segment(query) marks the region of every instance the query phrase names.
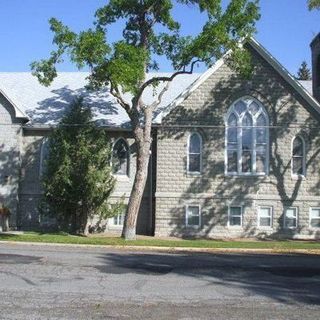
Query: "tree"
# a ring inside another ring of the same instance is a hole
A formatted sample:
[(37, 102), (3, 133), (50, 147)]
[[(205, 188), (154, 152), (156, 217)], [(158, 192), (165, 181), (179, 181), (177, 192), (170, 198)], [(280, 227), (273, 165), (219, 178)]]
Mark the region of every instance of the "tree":
[(303, 61), (297, 73), (297, 80), (311, 80), (311, 72), (307, 65), (306, 61)]
[[(255, 23), (259, 16), (258, 0), (229, 0), (228, 5), (224, 7), (221, 0), (161, 0), (110, 0), (107, 4), (96, 11), (95, 18), (95, 27), (76, 34), (61, 22), (54, 18), (50, 19), (50, 27), (54, 34), (53, 41), (57, 48), (48, 59), (32, 63), (31, 67), (34, 74), (42, 84), (49, 85), (57, 75), (56, 64), (62, 61), (65, 53), (80, 68), (87, 66), (92, 70), (89, 78), (91, 88), (99, 88), (109, 86), (111, 94), (115, 97), (120, 106), (126, 111), (131, 121), (132, 132), (137, 148), (137, 168), (133, 187), (131, 193), (126, 215), (122, 234), (125, 239), (135, 239), (136, 225), (137, 218), (147, 177), (147, 170), (150, 156), (151, 136), (151, 126), (154, 111), (161, 102), (163, 95), (168, 89), (171, 81), (176, 77), (182, 74), (191, 74), (197, 62), (204, 62), (208, 67), (229, 51), (229, 65), (245, 76), (249, 76), (251, 69), (249, 53), (238, 42), (250, 36), (255, 30)], [(201, 32), (197, 35), (181, 36), (180, 25), (173, 17), (173, 7), (180, 5), (193, 6), (207, 16)], [(158, 76), (148, 79), (146, 75), (150, 70), (159, 70), (158, 59), (161, 55), (171, 62), (173, 70), (172, 76)], [(113, 43), (108, 42), (108, 26), (121, 19), (125, 22), (122, 39)], [(146, 88), (150, 86), (156, 87), (161, 83), (166, 83), (155, 95), (153, 103), (147, 104), (143, 101), (143, 94)], [(129, 92), (132, 96), (131, 100), (125, 99), (124, 94)]]
[(71, 231), (78, 233), (88, 234), (88, 219), (94, 215), (106, 216), (113, 211), (107, 201), (108, 198), (114, 187), (115, 182), (111, 172), (110, 162), (111, 158), (111, 147), (105, 131), (98, 128), (94, 125), (90, 108), (83, 105), (82, 99), (75, 101), (62, 119), (59, 125), (49, 136), (48, 155), (43, 177), (44, 197), (45, 202), (49, 207), (50, 211), (54, 213), (58, 221), (67, 229), (71, 223)]
[(309, 11), (310, 10), (315, 9), (319, 9), (320, 7), (320, 0), (308, 0)]

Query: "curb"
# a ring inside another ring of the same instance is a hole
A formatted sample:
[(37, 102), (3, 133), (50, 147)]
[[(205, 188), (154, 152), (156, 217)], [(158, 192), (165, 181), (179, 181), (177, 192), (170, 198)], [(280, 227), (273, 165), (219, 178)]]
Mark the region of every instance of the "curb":
[(223, 253), (227, 254), (232, 253), (245, 254), (263, 254), (278, 255), (282, 254), (291, 255), (297, 254), (314, 255), (320, 255), (320, 249), (272, 249), (268, 248), (264, 249), (246, 248), (205, 248), (183, 247), (168, 247), (152, 246), (110, 245), (102, 245), (80, 244), (49, 243), (45, 242), (4, 241), (0, 241), (0, 244), (20, 245), (31, 246), (44, 246), (51, 247), (74, 248), (86, 248), (111, 249), (125, 251), (165, 252), (168, 253), (218, 253), (222, 254)]

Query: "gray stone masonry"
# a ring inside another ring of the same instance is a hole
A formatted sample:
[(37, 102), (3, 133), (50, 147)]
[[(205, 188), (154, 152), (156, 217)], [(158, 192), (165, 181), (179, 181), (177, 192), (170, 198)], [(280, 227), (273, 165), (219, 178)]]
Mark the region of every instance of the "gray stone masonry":
[[(24, 130), (22, 145), (22, 161), (20, 185), (19, 195), (20, 199), (19, 221), (20, 223), (19, 227), (23, 229), (31, 229), (47, 227), (47, 225), (55, 222), (40, 216), (38, 207), (42, 198), (41, 177), (40, 169), (41, 147), (44, 140), (48, 135), (50, 131), (42, 130), (29, 130)], [(129, 176), (115, 176), (116, 180), (115, 190), (110, 198), (110, 202), (114, 203), (118, 201), (123, 200), (125, 204), (128, 203), (130, 192), (133, 184), (135, 172), (135, 163), (136, 159), (135, 152), (134, 141), (127, 132), (113, 132), (109, 131), (110, 137), (112, 143), (122, 136), (127, 142), (130, 149), (130, 163)], [(152, 207), (151, 188), (150, 181), (148, 181), (138, 218), (137, 229), (138, 234), (150, 234), (152, 229)], [(122, 226), (114, 226), (112, 222), (112, 218), (106, 220), (100, 221), (99, 226), (107, 232), (113, 232), (119, 234), (122, 230)], [(98, 220), (96, 217), (92, 222), (93, 227), (97, 224)]]
[(11, 214), (10, 219), (10, 226), (15, 228), (17, 223), (18, 201), (19, 176), (20, 174), (20, 150), (22, 135), (21, 123), (17, 120), (15, 118), (14, 110), (7, 100), (0, 93), (0, 137), (1, 141), (0, 146), (1, 150), (0, 161), (1, 168), (0, 175), (0, 207), (7, 207), (10, 211)]
[[(314, 229), (309, 226), (309, 207), (320, 207), (320, 154), (319, 115), (314, 113), (309, 106), (280, 76), (277, 72), (250, 47), (255, 72), (250, 80), (245, 80), (235, 73), (226, 64), (221, 67), (183, 102), (166, 116), (158, 132), (157, 149), (156, 223), (155, 236), (191, 236), (221, 238), (226, 237), (263, 237), (316, 238), (320, 237), (320, 229)], [(269, 174), (265, 176), (229, 176), (225, 174), (225, 116), (231, 104), (238, 99), (245, 96), (250, 96), (260, 101), (267, 111), (270, 120), (269, 167)], [(193, 132), (199, 132), (203, 139), (203, 163), (201, 175), (188, 175), (186, 166), (188, 136)], [(291, 166), (292, 142), (297, 133), (305, 139), (307, 176), (299, 178), (291, 176)], [(185, 207), (189, 204), (201, 205), (201, 225), (197, 227), (186, 227), (185, 218)], [(284, 230), (283, 225), (283, 212), (285, 207), (298, 207), (298, 225), (296, 229)], [(242, 227), (228, 227), (228, 209), (230, 205), (243, 206), (243, 218)], [(257, 214), (259, 206), (270, 206), (273, 212), (272, 228), (259, 228)]]

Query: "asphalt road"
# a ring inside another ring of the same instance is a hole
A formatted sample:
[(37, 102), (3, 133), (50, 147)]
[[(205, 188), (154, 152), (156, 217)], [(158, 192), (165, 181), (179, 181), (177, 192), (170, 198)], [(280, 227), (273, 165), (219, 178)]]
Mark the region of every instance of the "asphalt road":
[(294, 255), (214, 254), (187, 253), (181, 254), (116, 250), (107, 249), (36, 246), (15, 244), (0, 244), (0, 319), (26, 320), (31, 319), (201, 319), (277, 319), (320, 319), (320, 256)]

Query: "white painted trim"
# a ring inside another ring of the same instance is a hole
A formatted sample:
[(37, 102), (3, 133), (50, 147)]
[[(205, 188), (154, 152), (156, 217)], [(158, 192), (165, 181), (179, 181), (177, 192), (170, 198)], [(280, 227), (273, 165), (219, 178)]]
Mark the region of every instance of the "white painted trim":
[[(299, 224), (298, 220), (299, 216), (299, 208), (295, 206), (290, 206), (292, 207), (284, 207), (283, 220), (283, 228), (289, 230), (293, 230), (297, 229)], [(293, 227), (286, 227), (286, 210), (289, 209), (295, 209), (296, 217), (296, 225)]]
[(20, 110), (16, 104), (8, 97), (2, 89), (0, 89), (0, 92), (5, 98), (14, 108), (15, 112), (15, 116), (16, 118), (20, 118), (28, 120), (30, 120), (30, 119), (24, 112)]
[[(289, 72), (255, 39), (252, 36), (247, 42), (254, 49), (279, 73), (281, 77), (303, 97), (309, 104), (314, 110), (320, 114), (320, 104)], [(156, 124), (161, 124), (163, 118), (171, 112), (176, 106), (180, 104), (194, 91), (213, 74), (224, 64), (226, 59), (230, 55), (231, 51), (230, 50), (210, 68), (205, 72), (183, 92), (167, 106), (165, 110), (158, 115), (155, 119), (153, 123)]]
[(128, 143), (126, 139), (122, 137), (118, 137), (113, 143), (112, 145), (111, 154), (111, 161), (110, 165), (112, 169), (113, 159), (113, 152), (115, 145), (118, 141), (123, 140), (125, 143), (127, 147), (128, 153), (128, 157), (127, 172), (126, 174), (122, 174), (112, 173), (115, 177), (120, 178), (120, 177), (127, 178), (125, 177), (129, 178), (130, 176), (130, 169), (131, 157), (130, 148)]
[(309, 228), (315, 230), (319, 230), (320, 228), (320, 227), (312, 227), (311, 224), (312, 216), (311, 218), (311, 213), (313, 209), (318, 210), (320, 210), (320, 207), (310, 207), (309, 210)]
[[(193, 132), (192, 132), (188, 135), (187, 146), (187, 171), (187, 175), (201, 175), (202, 173), (203, 164), (202, 162), (203, 146), (203, 142), (202, 135), (199, 133), (195, 131)], [(190, 139), (194, 134), (198, 136), (200, 141), (200, 171), (189, 171), (189, 160), (190, 154), (189, 150), (190, 144)]]
[[(201, 226), (202, 221), (201, 220), (201, 205), (199, 204), (194, 204), (190, 203), (185, 205), (185, 226), (188, 227), (200, 228)], [(188, 222), (188, 211), (189, 207), (198, 207), (199, 211), (199, 225), (189, 225)]]
[[(257, 215), (258, 221), (257, 226), (261, 229), (272, 229), (273, 227), (273, 206), (263, 205), (259, 206), (258, 205), (257, 212), (258, 210)], [(260, 224), (260, 220), (261, 216), (260, 213), (260, 209), (264, 209), (265, 208), (270, 209), (270, 221), (271, 225), (269, 226), (261, 226)]]
[[(291, 139), (291, 176), (294, 178), (305, 178), (306, 176), (306, 145), (305, 140), (302, 135), (298, 134)], [(293, 172), (293, 143), (296, 138), (300, 138), (302, 142), (303, 153), (302, 158), (302, 174), (297, 174)]]
[[(123, 227), (123, 223), (121, 224), (114, 224), (114, 218), (117, 217), (117, 221), (119, 221), (119, 216), (121, 215), (125, 215), (125, 213), (121, 213), (123, 214), (119, 214), (115, 216), (109, 218), (108, 221), (108, 227), (114, 229), (122, 229)], [(123, 222), (125, 218), (126, 217), (123, 217)]]
[[(234, 229), (232, 228), (238, 229), (243, 228), (243, 222), (244, 206), (242, 205), (235, 205), (231, 204), (229, 205), (228, 206), (228, 216), (227, 227), (230, 228)], [(230, 225), (231, 209), (232, 207), (236, 207), (241, 209), (240, 224), (241, 225), (234, 225), (236, 226)]]
[[(244, 176), (242, 177), (250, 176), (248, 177), (257, 176), (269, 176), (269, 169), (270, 153), (269, 149), (270, 145), (269, 136), (269, 117), (267, 112), (262, 103), (257, 99), (251, 96), (243, 96), (232, 103), (227, 112), (225, 116), (225, 164), (225, 176)], [(252, 172), (241, 172), (242, 168), (242, 124), (240, 124), (246, 112), (240, 118), (234, 108), (239, 101), (243, 101), (248, 108), (253, 101), (258, 104), (261, 110), (255, 115), (251, 114), (253, 123), (252, 128), (252, 141), (253, 145), (252, 154)], [(257, 128), (259, 128), (256, 124), (257, 119), (262, 113), (266, 120), (266, 172), (256, 172), (256, 132)], [(237, 119), (237, 152), (238, 172), (228, 172), (228, 121), (231, 114), (235, 115)]]
[(295, 79), (284, 66), (281, 65), (255, 38), (249, 38), (248, 42), (270, 65), (283, 77), (286, 82), (290, 85), (309, 103), (314, 109), (316, 111), (320, 114), (320, 105), (318, 101)]

